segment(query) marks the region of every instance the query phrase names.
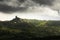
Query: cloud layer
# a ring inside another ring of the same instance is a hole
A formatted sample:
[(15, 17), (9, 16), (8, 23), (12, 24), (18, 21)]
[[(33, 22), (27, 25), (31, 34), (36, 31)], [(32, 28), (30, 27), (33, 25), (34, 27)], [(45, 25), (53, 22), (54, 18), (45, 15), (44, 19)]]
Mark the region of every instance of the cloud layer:
[(41, 5), (53, 5), (51, 4), (55, 1), (53, 0), (32, 0), (35, 2), (40, 4)]
[[(16, 15), (22, 18), (27, 18), (27, 19), (39, 19), (39, 20), (42, 19), (42, 20), (60, 20), (59, 18), (60, 18), (60, 15), (59, 16), (57, 10), (60, 10), (60, 0), (0, 0), (0, 19), (5, 20), (5, 18), (8, 19), (12, 18), (13, 16), (16, 16)], [(4, 18), (4, 17), (6, 17)], [(6, 14), (7, 13), (7, 14)], [(9, 14), (9, 15), (8, 14)], [(2, 15), (2, 16), (1, 16)], [(12, 16), (11, 15), (12, 15)], [(8, 17), (7, 17), (8, 16)]]
[(0, 11), (5, 12), (10, 12), (21, 11), (22, 9), (22, 11), (26, 10), (30, 7), (37, 6), (47, 6), (51, 8), (51, 9), (58, 10), (60, 9), (60, 0), (0, 0)]
[(30, 6), (34, 6), (43, 5), (52, 5), (52, 4), (54, 0), (0, 0), (0, 11), (5, 12), (10, 12), (21, 11), (22, 10), (23, 11), (30, 7)]

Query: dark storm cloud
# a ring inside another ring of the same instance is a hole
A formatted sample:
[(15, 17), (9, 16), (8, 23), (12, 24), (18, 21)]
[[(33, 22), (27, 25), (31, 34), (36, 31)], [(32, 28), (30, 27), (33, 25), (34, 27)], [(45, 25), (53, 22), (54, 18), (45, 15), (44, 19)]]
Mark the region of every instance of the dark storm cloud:
[(33, 1), (42, 5), (52, 5), (52, 4), (54, 0), (33, 0)]
[(5, 0), (0, 0), (0, 1), (4, 1)]
[[(20, 11), (21, 12), (26, 10), (28, 8), (24, 7), (19, 7), (9, 6), (8, 2), (12, 2), (12, 0), (4, 0), (0, 0), (0, 12), (7, 12), (5, 13), (9, 12), (13, 12)], [(26, 1), (24, 0), (18, 0), (16, 1), (22, 2)], [(3, 2), (5, 1), (6, 3)], [(17, 2), (16, 4), (18, 5)], [(14, 1), (15, 1), (16, 0), (14, 0)], [(8, 4), (8, 5), (7, 6), (7, 4)]]
[[(21, 11), (24, 11), (29, 8), (27, 6), (30, 5), (28, 2), (26, 4), (24, 2), (29, 0), (14, 0), (14, 2), (12, 0), (0, 0), (0, 12), (16, 12), (16, 11), (20, 11), (21, 12)], [(41, 4), (41, 5), (52, 5), (52, 4), (54, 0), (30, 0), (30, 1), (33, 1), (39, 4)], [(25, 4), (25, 7), (13, 7), (17, 5), (20, 6), (21, 4), (23, 4), (23, 6), (24, 6), (24, 4)], [(12, 2), (12, 4), (11, 5), (10, 6), (8, 2)], [(4, 3), (4, 1), (6, 2)], [(13, 5), (12, 7), (11, 5)], [(33, 5), (33, 4), (30, 4)], [(14, 3), (16, 3), (14, 4)], [(16, 4), (16, 5), (15, 5)], [(35, 5), (35, 4), (34, 4)]]
[(19, 11), (23, 11), (27, 8), (19, 7), (15, 7), (17, 8), (6, 5), (4, 5), (0, 4), (0, 12), (14, 12)]
[(17, 0), (20, 2), (24, 2), (26, 0)]

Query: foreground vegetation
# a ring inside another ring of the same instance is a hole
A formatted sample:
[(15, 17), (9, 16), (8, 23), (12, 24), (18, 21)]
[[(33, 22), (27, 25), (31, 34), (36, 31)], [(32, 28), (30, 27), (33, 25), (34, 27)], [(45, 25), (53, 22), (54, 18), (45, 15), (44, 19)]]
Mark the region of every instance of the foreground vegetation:
[(44, 39), (49, 40), (47, 39), (51, 40), (55, 39), (57, 39), (55, 40), (60, 39), (60, 21), (49, 21), (35, 20), (30, 20), (17, 18), (12, 19), (14, 20), (6, 21), (0, 21), (0, 40), (46, 40)]

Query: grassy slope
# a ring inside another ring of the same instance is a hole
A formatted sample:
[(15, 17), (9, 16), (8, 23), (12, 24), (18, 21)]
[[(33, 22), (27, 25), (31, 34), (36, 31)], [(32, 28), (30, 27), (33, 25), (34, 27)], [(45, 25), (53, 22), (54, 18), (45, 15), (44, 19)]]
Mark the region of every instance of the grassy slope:
[(3, 40), (1, 39), (5, 40), (3, 39), (10, 40), (18, 40), (22, 39), (22, 40), (26, 39), (30, 40), (31, 39), (35, 39), (36, 38), (37, 39), (49, 36), (59, 36), (60, 34), (60, 21), (43, 21), (39, 20), (41, 21), (37, 20), (29, 20), (25, 19), (23, 20), (18, 21), (20, 22), (15, 21), (17, 22), (13, 21), (0, 21), (0, 39)]

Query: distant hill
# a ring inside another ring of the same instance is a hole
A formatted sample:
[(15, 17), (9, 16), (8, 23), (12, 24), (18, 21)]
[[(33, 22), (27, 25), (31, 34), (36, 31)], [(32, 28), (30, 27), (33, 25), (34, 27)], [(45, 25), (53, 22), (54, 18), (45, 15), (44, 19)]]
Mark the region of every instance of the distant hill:
[(0, 39), (2, 40), (6, 40), (4, 39), (9, 40), (28, 40), (26, 39), (30, 40), (34, 40), (37, 39), (35, 40), (44, 39), (52, 39), (52, 40), (56, 38), (56, 39), (60, 39), (60, 21), (48, 21), (38, 20), (26, 19), (22, 19), (16, 16), (15, 18), (9, 21), (0, 21)]

